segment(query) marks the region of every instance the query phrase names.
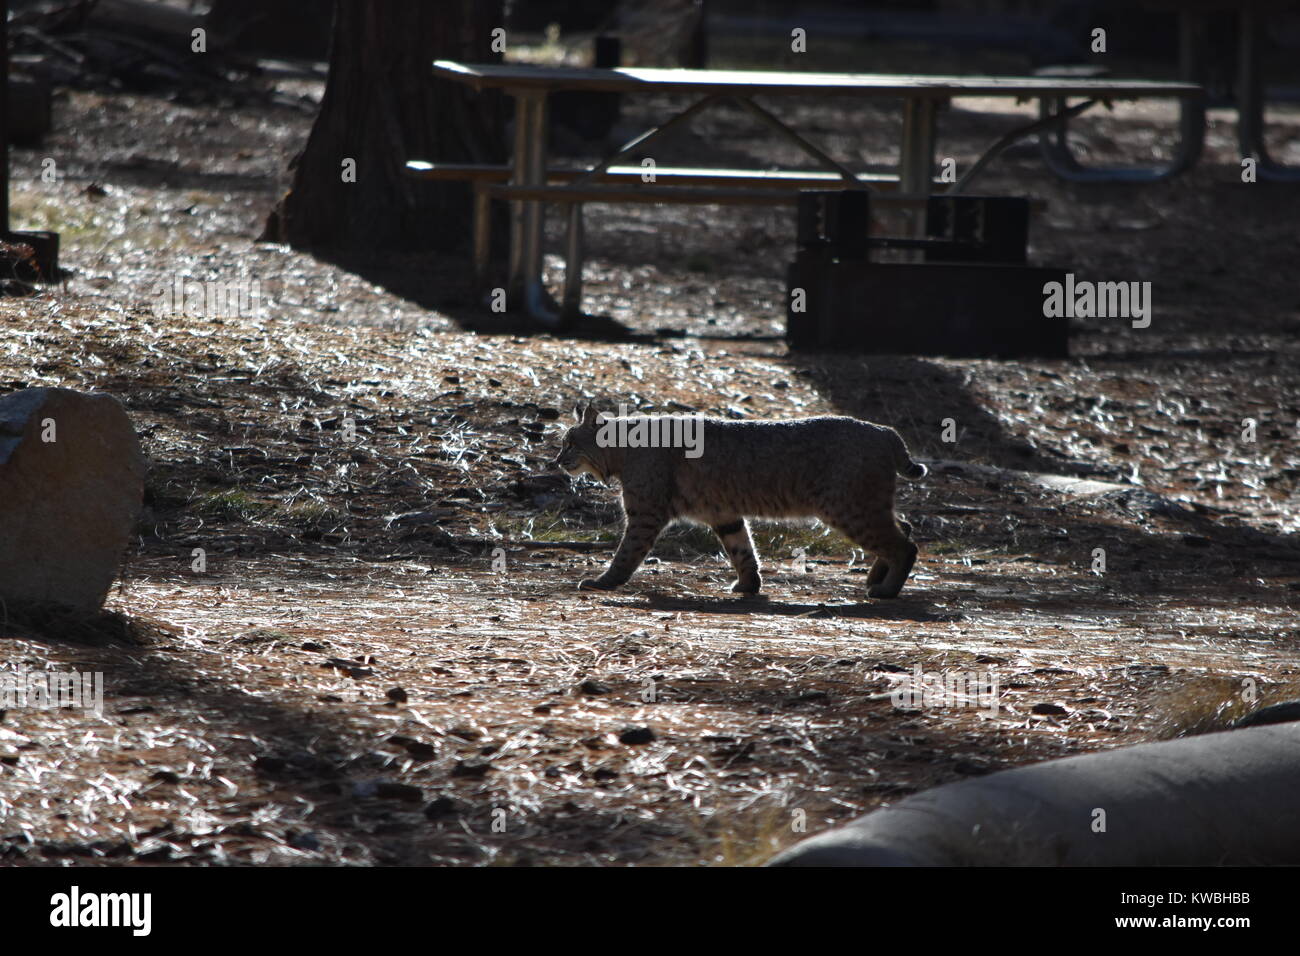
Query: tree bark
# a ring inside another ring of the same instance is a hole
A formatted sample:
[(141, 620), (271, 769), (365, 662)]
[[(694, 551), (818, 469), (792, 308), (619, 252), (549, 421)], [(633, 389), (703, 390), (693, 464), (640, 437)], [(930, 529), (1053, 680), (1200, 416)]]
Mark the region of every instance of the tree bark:
[[(321, 107), (303, 153), (297, 159), (292, 186), (269, 217), (261, 239), (288, 243), (296, 248), (345, 251), (424, 250), (457, 251), (469, 245), (471, 198), (466, 184), (421, 182), (404, 175), (404, 163), (411, 158), (444, 162), (499, 163), (506, 159), (500, 96), (474, 93), (464, 86), (433, 78), (431, 64), (437, 58), (486, 63), (501, 58), (491, 51), (492, 30), (503, 23), (501, 0), (337, 0), (328, 78)], [(355, 162), (355, 182), (346, 181), (347, 160)]]

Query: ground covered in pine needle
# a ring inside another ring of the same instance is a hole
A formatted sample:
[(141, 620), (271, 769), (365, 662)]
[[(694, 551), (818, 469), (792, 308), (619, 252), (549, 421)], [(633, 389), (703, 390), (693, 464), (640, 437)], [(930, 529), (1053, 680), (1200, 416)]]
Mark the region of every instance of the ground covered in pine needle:
[[(253, 240), (312, 118), (288, 105), (225, 111), (138, 95), (65, 94), (47, 148), (15, 152), (15, 227), (58, 229), (70, 275), (64, 284), (0, 301), (0, 391), (51, 384), (109, 392), (126, 404), (150, 463), (145, 513), (105, 615), (92, 621), (5, 619), (0, 639), (4, 669), (102, 672), (104, 711), (13, 709), (0, 713), (0, 861), (22, 864), (172, 863), (625, 864), (755, 863), (795, 840), (925, 787), (1044, 759), (1209, 729), (1300, 689), (1297, 312), (1291, 231), (1300, 205), (1292, 190), (1240, 183), (1229, 123), (1217, 119), (1201, 169), (1171, 184), (1139, 189), (1063, 187), (1024, 149), (999, 160), (990, 188), (1046, 198), (1030, 255), (1103, 280), (1152, 281), (1157, 313), (1149, 330), (1111, 319), (1077, 323), (1072, 360), (1008, 362), (791, 354), (779, 338), (793, 223), (785, 212), (677, 207), (591, 210), (588, 321), (572, 336), (534, 335), (475, 306), (458, 263), (417, 256), (341, 266)], [(899, 490), (922, 554), (899, 600), (867, 601), (862, 555), (818, 525), (760, 525), (756, 538), (767, 565), (764, 597), (735, 598), (717, 543), (689, 528), (665, 534), (650, 562), (618, 593), (577, 593), (575, 583), (606, 563), (618, 534), (615, 492), (549, 466), (573, 405), (584, 400), (743, 418), (846, 413), (896, 426), (932, 474)], [(882, 109), (811, 101), (791, 106), (790, 119), (852, 162), (887, 164), (893, 155), (897, 121)], [(258, 314), (205, 318), (154, 307), (175, 277), (258, 282)], [(1127, 107), (1079, 129), (1093, 157), (1160, 153), (1151, 131), (1172, 113)], [(720, 113), (680, 150), (697, 159), (707, 139), (724, 162), (794, 162), (736, 114)], [(895, 705), (916, 672), (996, 678), (998, 707)], [(995, 103), (958, 103), (942, 126), (960, 162), (1025, 117)], [(1282, 156), (1300, 141), (1300, 113), (1278, 114)], [(665, 102), (629, 104), (633, 119), (662, 115)], [(61, 170), (53, 185), (38, 178), (47, 154)], [(312, 99), (319, 83), (280, 91)]]

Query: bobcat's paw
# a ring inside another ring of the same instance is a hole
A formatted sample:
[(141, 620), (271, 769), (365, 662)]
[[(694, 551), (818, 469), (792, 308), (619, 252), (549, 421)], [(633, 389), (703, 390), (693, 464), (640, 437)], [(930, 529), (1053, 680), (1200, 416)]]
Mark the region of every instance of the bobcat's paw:
[(757, 594), (761, 589), (761, 579), (757, 577), (736, 580), (730, 588), (731, 592), (749, 595)]
[(599, 579), (585, 579), (580, 582), (578, 586), (578, 590), (610, 591), (614, 590), (618, 585), (604, 582)]
[(892, 599), (898, 597), (901, 591), (901, 587), (887, 587), (882, 584), (877, 584), (868, 588), (868, 597), (875, 599)]

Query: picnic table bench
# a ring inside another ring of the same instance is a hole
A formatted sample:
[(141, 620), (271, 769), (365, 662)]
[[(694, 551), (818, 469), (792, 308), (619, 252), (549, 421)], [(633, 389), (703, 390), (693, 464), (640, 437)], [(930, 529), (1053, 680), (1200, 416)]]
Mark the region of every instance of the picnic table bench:
[[(860, 189), (873, 193), (873, 203), (923, 204), (934, 191), (962, 192), (998, 153), (1020, 138), (1063, 122), (1102, 101), (1163, 97), (1199, 99), (1204, 92), (1196, 84), (1095, 78), (909, 75), (711, 70), (557, 68), (523, 64), (468, 64), (439, 60), (432, 65), (436, 77), (465, 84), (476, 90), (499, 89), (516, 101), (514, 143), (510, 166), (471, 166), (411, 161), (406, 165), (413, 176), (470, 181), (475, 187), (474, 270), (481, 280), (488, 260), (488, 200), (496, 197), (511, 201), (510, 261), (507, 300), (546, 325), (555, 325), (580, 310), (583, 250), (582, 205), (593, 202), (685, 202), (727, 204), (797, 204), (799, 191), (811, 189)], [(808, 94), (903, 99), (903, 126), (897, 175), (865, 174), (849, 169), (782, 121), (754, 99)], [(819, 170), (712, 170), (616, 165), (634, 156), (711, 105), (732, 101), (810, 157)], [(552, 169), (547, 162), (548, 97), (558, 91), (689, 94), (700, 98), (669, 119), (637, 137), (595, 165), (584, 169)], [(957, 96), (993, 96), (1055, 103), (1048, 113), (1000, 138), (953, 185), (933, 181), (937, 112)], [(569, 204), (565, 289), (562, 308), (555, 307), (542, 284), (542, 239), (545, 202)], [(1151, 173), (1158, 178), (1175, 174), (1195, 161), (1195, 149), (1186, 142), (1170, 164)]]

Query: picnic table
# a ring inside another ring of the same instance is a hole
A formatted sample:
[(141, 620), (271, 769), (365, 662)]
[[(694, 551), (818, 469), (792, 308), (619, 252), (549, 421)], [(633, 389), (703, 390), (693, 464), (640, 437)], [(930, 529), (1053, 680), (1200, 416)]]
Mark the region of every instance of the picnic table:
[[(417, 176), (473, 180), (476, 190), (474, 242), (476, 274), (483, 275), (488, 254), (488, 199), (511, 200), (511, 222), (508, 302), (550, 326), (580, 310), (582, 256), (582, 204), (593, 202), (668, 202), (796, 204), (800, 189), (894, 190), (883, 200), (923, 205), (930, 193), (946, 189), (932, 180), (936, 154), (936, 120), (939, 109), (955, 96), (990, 96), (1058, 104), (1044, 116), (1000, 138), (947, 191), (963, 191), (993, 157), (1020, 138), (1063, 122), (1101, 101), (1165, 97), (1200, 100), (1202, 87), (1189, 83), (1071, 77), (967, 76), (628, 68), (608, 69), (552, 67), (523, 64), (469, 64), (440, 60), (432, 64), (435, 76), (480, 90), (499, 89), (515, 101), (514, 145), (509, 167), (445, 165), (414, 161), (406, 165)], [(657, 140), (713, 104), (733, 101), (811, 158), (820, 171), (656, 169), (653, 183), (642, 182), (641, 167), (617, 167), (619, 161), (644, 152)], [(757, 98), (807, 95), (902, 99), (903, 125), (897, 174), (867, 176), (849, 169), (759, 104)], [(548, 97), (557, 91), (691, 95), (695, 102), (589, 168), (553, 171), (547, 161)], [(546, 201), (569, 204), (564, 305), (557, 309), (542, 283), (542, 239)], [(1176, 174), (1195, 160), (1197, 143), (1184, 143), (1171, 163), (1149, 174), (1158, 177)], [(1083, 101), (1067, 108), (1069, 98)]]

